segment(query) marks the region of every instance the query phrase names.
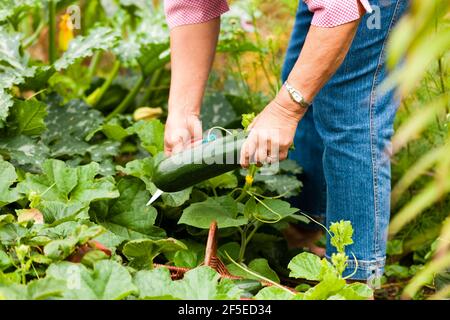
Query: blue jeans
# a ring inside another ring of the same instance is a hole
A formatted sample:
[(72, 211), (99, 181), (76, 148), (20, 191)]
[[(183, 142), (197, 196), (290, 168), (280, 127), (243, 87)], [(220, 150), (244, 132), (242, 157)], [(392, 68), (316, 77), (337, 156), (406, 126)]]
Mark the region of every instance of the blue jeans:
[[(390, 199), (391, 177), (389, 152), (395, 114), (399, 104), (393, 92), (380, 92), (379, 87), (388, 74), (385, 66), (386, 44), (389, 33), (408, 7), (408, 0), (371, 0), (371, 5), (379, 7), (381, 22), (378, 28), (370, 28), (375, 20), (369, 13), (362, 19), (349, 53), (337, 72), (315, 98), (313, 104), (299, 124), (294, 141), (295, 150), (290, 152), (289, 157), (297, 161), (304, 169), (303, 180), (304, 188), (299, 198), (294, 200), (294, 205), (306, 213), (326, 221), (327, 227), (331, 223), (342, 219), (351, 221), (354, 229), (354, 244), (348, 247), (348, 255), (354, 254), (358, 262), (357, 272), (352, 276), (353, 279), (374, 281), (382, 275), (385, 262), (385, 253), (390, 212)], [(304, 2), (300, 1), (295, 24), (288, 49), (282, 75), (283, 81), (288, 77), (300, 53), (311, 22), (312, 16)], [(352, 258), (345, 273), (352, 274), (356, 265)], [(327, 240), (327, 257), (331, 256), (333, 249)]]

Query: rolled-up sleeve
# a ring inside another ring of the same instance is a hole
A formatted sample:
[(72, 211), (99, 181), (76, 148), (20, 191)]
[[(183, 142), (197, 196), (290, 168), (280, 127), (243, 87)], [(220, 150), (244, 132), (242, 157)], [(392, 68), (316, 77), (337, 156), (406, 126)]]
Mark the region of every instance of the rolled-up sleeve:
[(203, 23), (218, 17), (229, 10), (229, 8), (226, 0), (164, 0), (164, 6), (168, 25), (171, 29), (177, 26), (191, 24)]
[(366, 11), (367, 12), (372, 12), (371, 6), (368, 0), (305, 0), (305, 2), (308, 6), (309, 10), (314, 13), (314, 15), (311, 24), (320, 27), (335, 27), (358, 19), (362, 16), (359, 11), (359, 3), (361, 3)]

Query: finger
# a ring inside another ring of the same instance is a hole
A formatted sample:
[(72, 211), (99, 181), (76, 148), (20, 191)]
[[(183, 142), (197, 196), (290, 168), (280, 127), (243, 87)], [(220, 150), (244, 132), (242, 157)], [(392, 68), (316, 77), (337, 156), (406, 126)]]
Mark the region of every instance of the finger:
[(184, 137), (179, 137), (179, 139), (177, 143), (176, 142), (172, 148), (172, 153), (175, 154), (180, 152), (184, 150), (186, 146), (185, 147), (185, 142), (183, 138)]
[(256, 136), (251, 134), (247, 139), (244, 144), (241, 151), (240, 163), (242, 167), (247, 168), (251, 162), (254, 162), (254, 155), (256, 148)]
[(172, 149), (172, 154), (174, 154), (180, 152), (186, 148), (190, 143), (190, 134), (188, 130), (184, 129), (182, 130), (176, 130), (169, 139), (168, 139)]
[(262, 164), (266, 163), (267, 159), (268, 151), (268, 145), (267, 141), (268, 139), (267, 134), (264, 132), (259, 132), (258, 137), (258, 142), (257, 147), (255, 153), (255, 162), (262, 165)]
[(270, 163), (274, 163), (278, 161), (279, 159), (279, 144), (272, 140), (270, 140), (268, 146), (268, 154), (267, 161)]

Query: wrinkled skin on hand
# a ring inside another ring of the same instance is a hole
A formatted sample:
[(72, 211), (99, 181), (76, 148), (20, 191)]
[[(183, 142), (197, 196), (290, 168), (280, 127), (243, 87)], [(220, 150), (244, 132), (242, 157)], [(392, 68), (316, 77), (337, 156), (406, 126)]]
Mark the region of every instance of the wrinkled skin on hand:
[(170, 112), (166, 123), (164, 143), (165, 154), (168, 156), (175, 153), (179, 152), (188, 147), (194, 142), (202, 139), (202, 126), (198, 115), (194, 114), (189, 114)]
[(273, 99), (265, 108), (254, 120), (249, 127), (250, 131), (248, 138), (242, 147), (240, 161), (241, 165), (246, 168), (252, 163), (260, 165), (266, 163), (272, 163), (286, 159), (288, 154), (289, 149), (292, 144), (298, 124), (306, 110), (302, 110), (299, 106), (291, 105), (287, 108), (287, 103), (283, 105), (277, 101), (279, 99)]

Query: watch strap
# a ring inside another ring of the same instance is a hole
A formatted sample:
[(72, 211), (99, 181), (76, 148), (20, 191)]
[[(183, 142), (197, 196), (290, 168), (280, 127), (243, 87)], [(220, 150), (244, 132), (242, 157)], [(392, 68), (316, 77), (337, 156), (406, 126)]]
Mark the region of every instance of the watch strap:
[(301, 106), (301, 107), (306, 109), (310, 107), (310, 105), (312, 104), (305, 100), (303, 95), (300, 91), (296, 89), (292, 86), (286, 81), (285, 81), (284, 85), (288, 92), (292, 100)]

